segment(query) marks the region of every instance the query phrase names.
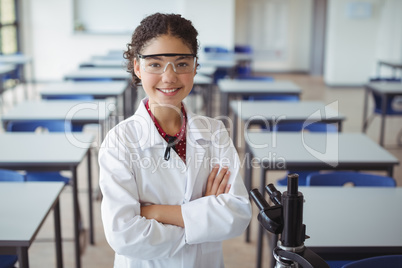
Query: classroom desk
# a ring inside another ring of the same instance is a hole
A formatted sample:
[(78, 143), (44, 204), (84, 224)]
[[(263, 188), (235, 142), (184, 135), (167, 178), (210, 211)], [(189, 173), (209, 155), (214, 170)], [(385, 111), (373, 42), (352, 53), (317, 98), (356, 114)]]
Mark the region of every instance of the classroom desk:
[(229, 115), (229, 101), (231, 97), (255, 96), (278, 95), (294, 95), (299, 96), (301, 93), (301, 89), (296, 85), (289, 81), (263, 81), (249, 80), (227, 79), (222, 79), (218, 81), (218, 86), (221, 93), (221, 115)]
[(64, 170), (71, 171), (72, 175), (71, 179), (72, 189), (74, 218), (73, 216), (74, 228), (75, 258), (77, 268), (81, 267), (79, 235), (79, 210), (77, 180), (77, 168), (86, 156), (87, 157), (88, 187), (89, 219), (89, 223), (90, 243), (94, 244), (93, 212), (92, 197), (92, 184), (91, 157), (90, 150), (93, 139), (92, 135), (77, 133), (70, 135), (66, 135), (66, 133), (49, 133), (45, 134), (27, 133), (20, 132), (18, 133), (4, 133), (0, 134), (0, 168), (17, 170), (34, 171), (60, 171)]
[(55, 239), (57, 267), (63, 268), (62, 252), (61, 233), (60, 215), (59, 196), (64, 187), (64, 183), (60, 182), (0, 182), (0, 213), (1, 217), (0, 226), (0, 253), (18, 255), (19, 267), (28, 268), (29, 266), (28, 250), (31, 245), (49, 213), (53, 208), (54, 214)]
[(342, 122), (347, 118), (331, 107), (331, 104), (327, 104), (317, 101), (300, 101), (296, 102), (278, 101), (231, 101), (230, 106), (234, 114), (233, 131), (233, 140), (236, 146), (241, 145), (242, 140), (238, 140), (237, 135), (238, 129), (238, 125), (241, 125), (241, 122), (245, 122), (245, 130), (246, 132), (249, 126), (255, 124), (266, 125), (269, 127), (273, 126), (279, 122), (303, 122), (307, 124), (316, 122), (320, 122), (329, 124), (333, 123), (338, 124), (338, 131), (342, 132)]
[(382, 66), (386, 66), (392, 69), (392, 73), (394, 80), (396, 77), (396, 70), (398, 69), (402, 69), (402, 62), (391, 61), (385, 60), (379, 60), (377, 64), (377, 77), (381, 77), (381, 68)]
[(4, 129), (7, 129), (7, 125), (11, 121), (48, 120), (69, 120), (73, 123), (88, 124), (100, 124), (100, 140), (102, 141), (109, 128), (108, 124), (110, 115), (111, 116), (115, 106), (114, 102), (110, 102), (94, 100), (87, 100), (83, 101), (75, 100), (33, 100), (31, 101), (25, 101), (20, 103), (2, 116), (1, 120), (2, 120)]
[[(8, 64), (24, 66), (28, 64), (31, 64), (31, 73), (30, 75), (32, 80), (34, 79), (34, 75), (32, 63), (33, 61), (32, 57), (20, 54), (16, 54), (12, 55), (0, 55), (0, 64)], [(24, 80), (25, 80), (23, 76), (24, 75), (22, 72), (21, 76), (23, 79)]]
[(0, 82), (1, 80), (0, 87), (0, 94), (2, 94), (5, 90), (4, 85), (3, 87), (3, 82), (4, 76), (5, 76), (10, 73), (16, 70), (16, 66), (12, 64), (0, 64)]
[(250, 62), (253, 60), (253, 55), (249, 53), (244, 53), (224, 52), (204, 52), (200, 57), (199, 61), (202, 66), (212, 66), (220, 68), (231, 68), (235, 67), (238, 63), (245, 62), (245, 61)]
[(208, 67), (222, 68), (229, 69), (233, 69), (236, 65), (236, 61), (232, 59), (227, 59), (221, 58), (223, 59), (215, 58), (207, 58), (203, 59), (200, 59), (199, 64), (203, 67), (201, 68)]
[(132, 108), (127, 112), (126, 116), (131, 116), (134, 112), (134, 104), (136, 103), (137, 93), (136, 87), (131, 83), (132, 81), (131, 75), (123, 68), (99, 68), (87, 67), (85, 68), (80, 68), (70, 72), (65, 75), (64, 78), (66, 80), (74, 80), (76, 81), (86, 79), (94, 80), (99, 79), (108, 79), (122, 81), (128, 81), (131, 87), (131, 91), (129, 90), (125, 92), (130, 93), (131, 97), (126, 97), (126, 107)]
[[(391, 178), (393, 174), (393, 167), (399, 164), (399, 160), (392, 155), (365, 135), (360, 133), (315, 133), (293, 132), (258, 132), (260, 133), (247, 132), (245, 137), (246, 143), (246, 156), (247, 158), (245, 180), (246, 188), (250, 191), (253, 166), (257, 164), (261, 168), (260, 179), (260, 190), (263, 194), (266, 183), (266, 174), (268, 170), (370, 170), (385, 171)], [(261, 259), (262, 233), (262, 228), (260, 224), (259, 229), (257, 252), (258, 259)], [(247, 242), (249, 238), (249, 230), (247, 230), (246, 238)]]
[(201, 92), (201, 96), (206, 107), (206, 115), (208, 116), (212, 116), (212, 98), (213, 82), (213, 78), (210, 77), (202, 74), (196, 74), (194, 78), (194, 86), (193, 90), (195, 93), (199, 93), (198, 87), (200, 87)]
[[(305, 201), (303, 208), (303, 222), (306, 226), (306, 234), (311, 237), (305, 240), (305, 245), (326, 260), (354, 260), (383, 255), (402, 254), (402, 215), (400, 205), (402, 201), (402, 187), (393, 188), (377, 187), (299, 187), (299, 191), (303, 194)], [(276, 187), (282, 193), (286, 191), (286, 187)]]
[(63, 82), (46, 84), (39, 92), (42, 98), (51, 97), (61, 96), (76, 95), (90, 95), (94, 97), (94, 99), (104, 99), (112, 97), (119, 101), (116, 102), (124, 104), (122, 108), (123, 114), (127, 111), (128, 107), (126, 107), (125, 94), (130, 87), (127, 82), (123, 81), (105, 82), (90, 82), (92, 81), (80, 82), (65, 81)]
[(388, 99), (393, 97), (402, 95), (402, 83), (388, 83), (378, 82), (376, 83), (370, 83), (365, 85), (365, 89), (363, 117), (363, 132), (366, 132), (367, 126), (367, 122), (366, 124), (367, 119), (368, 107), (368, 96), (373, 92), (381, 96), (382, 100), (382, 105), (381, 103), (382, 110), (381, 117), (380, 140), (380, 145), (383, 146), (384, 144), (385, 122), (387, 107)]
[(93, 59), (80, 63), (80, 68), (88, 68), (92, 67), (97, 68), (117, 68), (124, 69), (126, 64), (124, 59), (118, 59), (109, 58), (105, 59)]
[(3, 100), (3, 93), (6, 89), (4, 86), (4, 77), (12, 72), (16, 70), (16, 66), (11, 64), (0, 64), (0, 113), (2, 112)]
[[(21, 66), (21, 68), (18, 68), (19, 74), (18, 74), (22, 81), (23, 82), (25, 83), (26, 81), (24, 70), (26, 65), (30, 64), (30, 78), (33, 83), (35, 82), (34, 79), (35, 79), (33, 61), (32, 57), (21, 54), (14, 54), (12, 55), (0, 55), (0, 63), (3, 64), (12, 64), (18, 66), (16, 67)], [(24, 90), (25, 98), (28, 99), (28, 90), (26, 86), (25, 86)]]
[(123, 52), (119, 53), (121, 54), (114, 54), (116, 53), (108, 54), (110, 53), (103, 55), (95, 55), (91, 56), (91, 57), (89, 61), (104, 60), (116, 60), (125, 61), (125, 59), (123, 57)]
[(213, 76), (217, 70), (217, 67), (213, 66), (208, 66), (200, 65), (199, 69), (198, 67), (197, 69), (197, 73), (203, 75), (210, 77), (214, 77)]

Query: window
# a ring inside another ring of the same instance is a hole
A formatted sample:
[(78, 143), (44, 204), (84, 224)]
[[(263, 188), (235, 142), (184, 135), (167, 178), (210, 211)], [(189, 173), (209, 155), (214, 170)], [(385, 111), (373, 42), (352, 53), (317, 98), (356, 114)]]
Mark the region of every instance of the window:
[(0, 0), (0, 53), (5, 55), (10, 54), (14, 54), (19, 52), (18, 35), (17, 4), (17, 0)]

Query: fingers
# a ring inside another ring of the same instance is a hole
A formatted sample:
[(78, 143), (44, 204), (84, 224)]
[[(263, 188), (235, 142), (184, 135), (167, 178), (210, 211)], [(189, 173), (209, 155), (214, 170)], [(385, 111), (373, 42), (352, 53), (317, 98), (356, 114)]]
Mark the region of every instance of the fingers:
[(219, 185), (217, 190), (216, 195), (217, 196), (225, 192), (225, 191), (227, 187), (230, 174), (230, 171), (227, 170), (227, 171), (224, 175)]
[(228, 171), (228, 167), (222, 167), (218, 174), (216, 176), (213, 183), (211, 191), (213, 194), (218, 195), (217, 193), (219, 188), (219, 187), (224, 179), (225, 176)]
[(206, 190), (206, 195), (210, 195), (215, 193), (211, 193), (212, 187), (216, 176), (219, 170), (219, 165), (215, 165), (210, 174), (208, 178)]
[(223, 193), (228, 193), (230, 189), (230, 185), (228, 183), (230, 175), (230, 172), (228, 171), (228, 167), (222, 167), (220, 171), (219, 170), (219, 165), (215, 165), (210, 174), (208, 178), (206, 189), (205, 196), (211, 195), (215, 195), (217, 196)]
[(225, 193), (229, 193), (231, 186), (231, 184), (227, 184), (225, 191)]

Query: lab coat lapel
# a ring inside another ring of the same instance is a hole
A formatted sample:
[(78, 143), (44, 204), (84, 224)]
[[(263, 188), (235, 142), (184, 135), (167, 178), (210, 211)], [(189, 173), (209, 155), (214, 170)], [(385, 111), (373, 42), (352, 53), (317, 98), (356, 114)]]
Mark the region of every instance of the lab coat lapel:
[(133, 120), (139, 125), (135, 128), (134, 128), (137, 133), (137, 137), (141, 137), (139, 143), (142, 150), (145, 150), (159, 144), (163, 144), (164, 140), (161, 136), (156, 128), (154, 123), (153, 123), (152, 119), (146, 109), (145, 104), (148, 99), (144, 98), (141, 102), (136, 112), (132, 117), (132, 121)]
[(210, 145), (211, 137), (212, 136), (209, 120), (205, 117), (196, 115), (189, 111), (186, 106), (187, 118), (188, 119), (187, 126), (187, 144), (186, 153), (187, 157), (186, 161), (188, 170), (187, 184), (186, 189), (186, 199), (189, 200), (191, 199), (191, 195), (200, 170), (210, 163), (204, 163), (207, 150)]

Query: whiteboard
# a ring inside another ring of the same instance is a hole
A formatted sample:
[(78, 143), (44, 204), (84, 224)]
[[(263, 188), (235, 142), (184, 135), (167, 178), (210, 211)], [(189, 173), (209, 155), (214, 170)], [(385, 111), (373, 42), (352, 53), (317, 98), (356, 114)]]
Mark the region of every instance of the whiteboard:
[(78, 25), (82, 26), (85, 32), (94, 33), (131, 33), (138, 26), (142, 19), (148, 15), (158, 12), (165, 13), (182, 13), (181, 6), (182, 0), (146, 0), (148, 1), (140, 0), (74, 0), (74, 22), (76, 26)]
[(84, 28), (83, 33), (96, 34), (132, 34), (143, 18), (149, 15), (157, 12), (164, 13), (177, 13), (192, 21), (199, 34), (200, 47), (208, 45), (217, 45), (226, 47), (232, 49), (234, 45), (235, 0), (134, 0), (74, 0), (74, 20), (76, 25), (81, 24)]

